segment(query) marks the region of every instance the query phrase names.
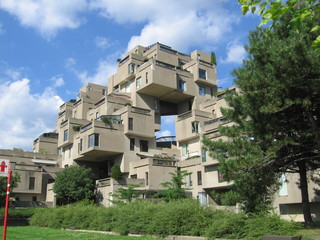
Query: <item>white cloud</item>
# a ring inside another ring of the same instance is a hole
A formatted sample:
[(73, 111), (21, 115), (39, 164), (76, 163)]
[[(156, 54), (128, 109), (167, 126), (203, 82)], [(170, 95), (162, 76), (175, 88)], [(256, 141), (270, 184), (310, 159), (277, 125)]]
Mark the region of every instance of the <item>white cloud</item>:
[(104, 37), (98, 36), (97, 36), (94, 41), (97, 48), (106, 49), (112, 46), (112, 44), (111, 44), (109, 39)]
[(59, 29), (68, 28), (74, 29), (81, 25), (85, 21), (78, 14), (87, 10), (88, 5), (87, 0), (58, 1), (50, 0), (1, 0), (0, 8), (4, 10), (17, 17), (20, 22), (23, 26), (30, 27), (34, 28), (40, 32), (44, 37), (49, 38), (53, 37)]
[(198, 44), (204, 45), (211, 45), (216, 43), (223, 39), (225, 33), (231, 32), (233, 24), (239, 22), (240, 13), (235, 14), (223, 8), (223, 2), (206, 0), (199, 1), (189, 0), (180, 1), (164, 0), (160, 3), (156, 0), (142, 1), (144, 0), (124, 0), (120, 1), (116, 0), (93, 0), (91, 3), (91, 9), (99, 10), (101, 15), (107, 18), (116, 20), (119, 24), (130, 23), (146, 23), (138, 36), (133, 36), (129, 42), (128, 49), (130, 49), (138, 44), (146, 46), (155, 42), (160, 42), (171, 46), (181, 51), (185, 51), (189, 48)]
[(156, 138), (167, 136), (172, 136), (172, 133), (168, 130), (163, 130), (165, 131), (156, 132)]
[(222, 63), (232, 63), (241, 64), (246, 55), (246, 52), (243, 45), (236, 40), (235, 41), (229, 42), (227, 46), (227, 55), (226, 59), (222, 60)]
[(64, 102), (57, 96), (53, 88), (47, 88), (40, 94), (30, 94), (30, 80), (25, 78), (21, 80), (4, 83), (0, 85), (0, 121), (1, 123), (0, 136), (1, 134), (0, 143), (1, 148), (6, 148), (10, 149), (16, 147), (31, 150), (32, 148), (32, 141), (42, 133), (50, 131), (54, 129), (59, 106)]
[(70, 71), (74, 73), (80, 81), (84, 84), (88, 82), (94, 83), (102, 85), (107, 85), (108, 79), (111, 75), (113, 75), (116, 71), (117, 66), (115, 60), (114, 62), (114, 57), (110, 57), (108, 58), (99, 60), (98, 65), (95, 70), (94, 74), (90, 74), (85, 70), (83, 71), (76, 69), (76, 60), (72, 58), (67, 59), (65, 67)]
[(55, 76), (51, 78), (51, 81), (53, 81), (53, 87), (59, 87), (63, 86), (65, 82), (64, 81), (63, 77), (62, 77), (58, 75), (59, 76)]

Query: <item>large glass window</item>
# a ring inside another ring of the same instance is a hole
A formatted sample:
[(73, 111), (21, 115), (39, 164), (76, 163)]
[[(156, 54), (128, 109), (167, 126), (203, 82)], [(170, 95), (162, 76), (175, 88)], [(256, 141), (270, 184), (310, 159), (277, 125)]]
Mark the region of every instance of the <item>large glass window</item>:
[(199, 78), (203, 79), (207, 79), (206, 74), (207, 76), (206, 70), (202, 69), (199, 68)]
[(92, 134), (88, 136), (88, 147), (99, 146), (99, 134)]
[(199, 86), (199, 95), (201, 96), (205, 96), (206, 92), (206, 88), (203, 86)]
[(63, 140), (66, 141), (68, 140), (68, 129), (64, 131), (64, 135)]
[(148, 152), (148, 141), (142, 140), (140, 140), (140, 151), (143, 152)]

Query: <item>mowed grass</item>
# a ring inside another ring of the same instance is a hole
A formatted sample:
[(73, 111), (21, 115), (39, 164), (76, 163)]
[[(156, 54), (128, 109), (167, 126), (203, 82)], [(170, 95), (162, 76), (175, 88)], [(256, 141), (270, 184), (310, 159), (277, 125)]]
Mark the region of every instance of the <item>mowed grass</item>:
[[(96, 240), (162, 240), (158, 239), (146, 237), (136, 237), (120, 236), (116, 236), (98, 233), (92, 233), (72, 231), (66, 230), (62, 230), (43, 228), (28, 226), (22, 227), (8, 227), (7, 232), (7, 240), (18, 240), (22, 239), (43, 240), (80, 240), (78, 239), (89, 240), (93, 239)], [(1, 235), (2, 237), (3, 227), (1, 227)]]

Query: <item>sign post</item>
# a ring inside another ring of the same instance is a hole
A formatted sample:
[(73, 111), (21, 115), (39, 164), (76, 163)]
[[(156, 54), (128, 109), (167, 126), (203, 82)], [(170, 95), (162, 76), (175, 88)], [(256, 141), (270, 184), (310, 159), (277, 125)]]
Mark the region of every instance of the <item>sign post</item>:
[(9, 170), (10, 163), (9, 160), (1, 159), (0, 160), (0, 177), (8, 177), (7, 179), (6, 198), (5, 208), (4, 221), (3, 233), (2, 240), (6, 240), (7, 225), (8, 215), (9, 201), (10, 193), (11, 179), (12, 171)]

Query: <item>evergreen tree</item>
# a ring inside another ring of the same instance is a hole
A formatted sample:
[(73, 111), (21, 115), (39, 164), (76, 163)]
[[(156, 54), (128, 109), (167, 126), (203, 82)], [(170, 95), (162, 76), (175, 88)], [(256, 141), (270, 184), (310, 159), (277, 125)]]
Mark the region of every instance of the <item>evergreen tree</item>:
[(270, 32), (260, 28), (252, 32), (249, 37), (250, 45), (246, 47), (250, 59), (245, 60), (242, 67), (233, 71), (235, 82), (242, 92), (241, 94), (230, 94), (226, 99), (230, 107), (222, 110), (224, 116), (235, 123), (232, 127), (220, 127), (221, 134), (231, 138), (231, 142), (211, 141), (205, 138), (204, 143), (211, 152), (211, 155), (220, 161), (220, 167), (226, 179), (235, 181), (232, 189), (238, 193), (240, 201), (244, 204), (245, 210), (249, 212), (257, 211), (259, 206), (267, 206), (270, 202), (279, 174), (287, 172), (299, 174), (300, 178), (299, 186), (301, 190), (303, 212), (306, 226), (313, 225), (310, 212), (308, 191), (307, 171), (318, 169), (320, 165), (320, 55), (309, 46), (318, 35), (309, 31), (315, 23), (319, 25), (319, 16), (312, 21), (304, 21), (301, 25), (299, 33), (290, 25), (291, 14), (287, 14), (278, 21)]

